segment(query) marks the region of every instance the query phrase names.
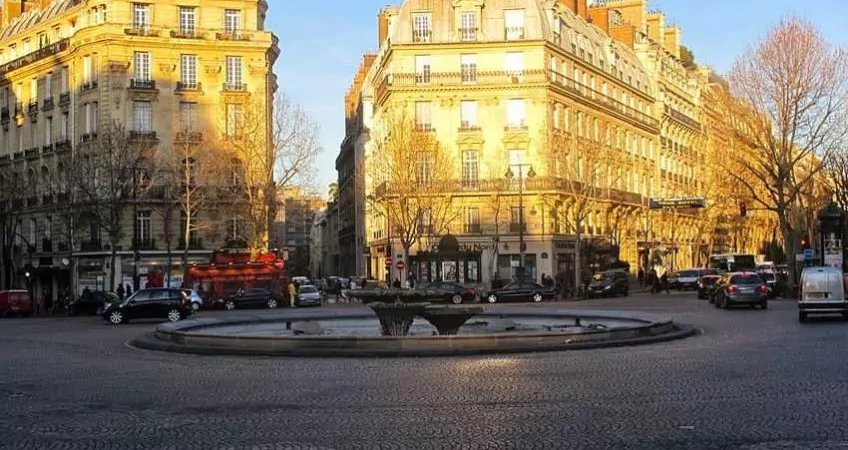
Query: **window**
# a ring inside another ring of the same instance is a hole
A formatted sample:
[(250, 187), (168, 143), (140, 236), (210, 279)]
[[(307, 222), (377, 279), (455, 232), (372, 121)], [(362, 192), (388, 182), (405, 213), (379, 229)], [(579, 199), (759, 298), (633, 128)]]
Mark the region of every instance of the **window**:
[(510, 208), (511, 216), (511, 228), (515, 231), (517, 231), (517, 228), (513, 226), (517, 226), (520, 224), (524, 225), (526, 229), (526, 221), (523, 221), (523, 207), (513, 206)]
[(226, 135), (229, 137), (236, 137), (239, 133), (242, 114), (242, 104), (226, 104)]
[(183, 36), (194, 36), (196, 32), (196, 8), (181, 6), (179, 8), (180, 34)]
[(38, 34), (38, 41), (39, 49), (41, 49), (49, 45), (50, 43), (47, 33), (43, 32)]
[(150, 22), (150, 8), (148, 4), (133, 3), (133, 28), (138, 30), (142, 30), (145, 32), (149, 30)]
[(553, 125), (554, 129), (561, 129), (562, 127), (561, 119), (562, 113), (562, 105), (556, 102), (553, 106), (552, 116)]
[(519, 52), (510, 52), (506, 54), (505, 66), (505, 70), (508, 75), (512, 77), (514, 82), (519, 81), (524, 71), (524, 62), (523, 53)]
[(516, 180), (520, 172), (523, 179), (526, 180), (529, 172), (529, 164), (526, 163), (526, 159), (527, 151), (523, 149), (511, 149), (508, 154), (510, 170), (514, 173)]
[(84, 56), (82, 60), (83, 70), (83, 82), (86, 86), (91, 83), (93, 79), (92, 72), (92, 61), (91, 56)]
[(241, 236), (241, 226), (242, 218), (233, 218), (228, 221), (228, 230), (227, 234), (230, 239), (239, 239)]
[(460, 105), (461, 107), (461, 129), (466, 130), (476, 129), (478, 124), (477, 115), (477, 101), (461, 101)]
[(472, 54), (461, 55), (461, 81), (464, 83), (473, 83), (477, 81), (477, 70), (476, 72), (477, 64), (476, 55)]
[(151, 60), (150, 53), (146, 52), (134, 52), (134, 76), (137, 81), (151, 81)]
[(53, 88), (52, 90), (53, 84), (53, 74), (51, 73), (47, 73), (45, 77), (45, 96), (44, 94), (45, 99), (52, 99), (53, 95)]
[(30, 219), (29, 236), (29, 245), (34, 247), (36, 244), (38, 223), (37, 219), (33, 218), (34, 219)]
[(525, 103), (524, 99), (509, 99), (507, 106), (507, 126), (510, 128), (525, 128)]
[(60, 140), (63, 141), (67, 140), (69, 135), (69, 114), (70, 113), (66, 112), (61, 115), (60, 119), (59, 136)]
[(225, 34), (236, 37), (239, 35), (242, 27), (241, 22), (241, 11), (232, 9), (226, 9), (224, 14), (225, 24)]
[(507, 40), (516, 40), (524, 38), (524, 10), (505, 10), (505, 36)]
[(430, 83), (431, 76), (430, 61), (430, 56), (422, 55), (415, 56), (416, 72), (416, 84), (425, 84)]
[(69, 74), (67, 65), (61, 69), (60, 80), (60, 93), (64, 93), (68, 92), (68, 83), (69, 77), (68, 79)]
[(472, 187), (476, 187), (479, 179), (479, 155), (477, 151), (472, 150), (463, 152), (462, 167), (462, 179), (463, 187), (469, 188)]
[(31, 51), (31, 43), (30, 39), (27, 39), (23, 40), (23, 51), (22, 56), (28, 55)]
[(428, 151), (420, 151), (416, 156), (416, 182), (420, 184), (428, 183), (432, 180), (433, 160), (433, 154)]
[(35, 76), (31, 79), (30, 88), (30, 100), (33, 102), (37, 101), (38, 97), (38, 80)]
[(460, 39), (463, 41), (475, 41), (477, 38), (477, 12), (462, 12), (460, 18)]
[(98, 124), (98, 103), (94, 102), (84, 104), (84, 117), (85, 121), (84, 128), (84, 134), (92, 134), (98, 132), (97, 122)]
[(135, 101), (133, 104), (133, 130), (139, 132), (149, 132), (153, 130), (152, 119), (152, 103), (144, 101)]
[(480, 222), (480, 216), (479, 207), (465, 207), (465, 233), (478, 233), (481, 231)]
[(238, 56), (226, 56), (226, 81), (228, 89), (233, 90), (242, 90), (242, 57)]
[(10, 59), (10, 61), (15, 61), (13, 60), (17, 59), (17, 48), (15, 44), (11, 44), (9, 47)]
[(181, 56), (181, 70), (180, 74), (181, 80), (181, 87), (184, 89), (197, 89), (197, 55), (185, 55), (185, 54)]
[(412, 13), (413, 27), (413, 42), (422, 43), (431, 42), (431, 13)]
[(197, 128), (197, 117), (198, 103), (182, 102), (180, 104), (180, 131), (185, 132), (194, 132)]
[(47, 146), (51, 146), (53, 142), (53, 117), (47, 117), (45, 123), (45, 139), (44, 144)]
[(431, 102), (415, 102), (415, 118), (416, 128), (421, 131), (432, 131), (431, 106)]
[(137, 227), (136, 246), (150, 246), (152, 242), (151, 211), (138, 211), (136, 220), (137, 222)]

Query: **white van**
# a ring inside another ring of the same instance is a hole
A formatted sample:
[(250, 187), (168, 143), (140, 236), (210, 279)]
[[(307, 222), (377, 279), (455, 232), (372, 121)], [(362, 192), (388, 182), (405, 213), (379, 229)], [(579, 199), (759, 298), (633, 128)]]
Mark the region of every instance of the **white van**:
[(804, 322), (808, 314), (841, 314), (848, 320), (848, 302), (845, 297), (845, 277), (840, 269), (831, 267), (809, 267), (804, 269), (801, 275), (798, 303), (799, 309), (799, 321)]

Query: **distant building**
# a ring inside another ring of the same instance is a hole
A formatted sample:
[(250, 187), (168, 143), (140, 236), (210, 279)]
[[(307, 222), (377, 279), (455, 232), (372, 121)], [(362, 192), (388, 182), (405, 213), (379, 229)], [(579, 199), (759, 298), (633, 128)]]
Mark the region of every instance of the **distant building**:
[(325, 206), (326, 202), (320, 197), (308, 194), (297, 188), (289, 188), (280, 193), (279, 202), (279, 209), (273, 232), (274, 246), (287, 255), (287, 266), (290, 275), (311, 275), (311, 256), (310, 252), (311, 246), (313, 222), (315, 217), (315, 213)]

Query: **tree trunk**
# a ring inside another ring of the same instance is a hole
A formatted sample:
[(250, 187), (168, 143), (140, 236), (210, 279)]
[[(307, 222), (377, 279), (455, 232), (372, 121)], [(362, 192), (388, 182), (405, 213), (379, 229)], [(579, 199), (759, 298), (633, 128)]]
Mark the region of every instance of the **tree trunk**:
[(575, 256), (575, 272), (574, 293), (576, 298), (580, 287), (582, 284), (581, 244), (582, 232), (581, 234), (582, 220), (578, 219), (576, 223)]
[(779, 223), (782, 235), (783, 243), (786, 255), (786, 259), (790, 269), (788, 272), (787, 287), (790, 293), (794, 292), (796, 284), (796, 277), (797, 263), (795, 260), (795, 256), (796, 250), (794, 233), (791, 225), (789, 221), (785, 216), (785, 213), (782, 214), (778, 213)]
[[(116, 267), (116, 263), (117, 245), (118, 239), (113, 236), (111, 240), (110, 265), (111, 268), (110, 273), (110, 281), (109, 285), (112, 292), (116, 290), (115, 280), (117, 268)], [(139, 262), (134, 260), (134, 270), (137, 275), (138, 272), (138, 268), (137, 266)]]

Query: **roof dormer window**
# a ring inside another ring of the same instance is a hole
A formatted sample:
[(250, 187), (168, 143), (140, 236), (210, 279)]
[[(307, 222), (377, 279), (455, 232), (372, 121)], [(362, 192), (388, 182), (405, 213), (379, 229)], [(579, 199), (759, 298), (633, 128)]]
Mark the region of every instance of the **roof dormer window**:
[(520, 40), (525, 38), (525, 32), (524, 9), (518, 9), (516, 10), (504, 10), (505, 26), (505, 40)]
[(431, 13), (428, 12), (424, 13), (413, 13), (412, 16), (413, 31), (412, 29), (413, 38), (413, 42), (418, 43), (427, 43), (432, 42), (432, 17)]

